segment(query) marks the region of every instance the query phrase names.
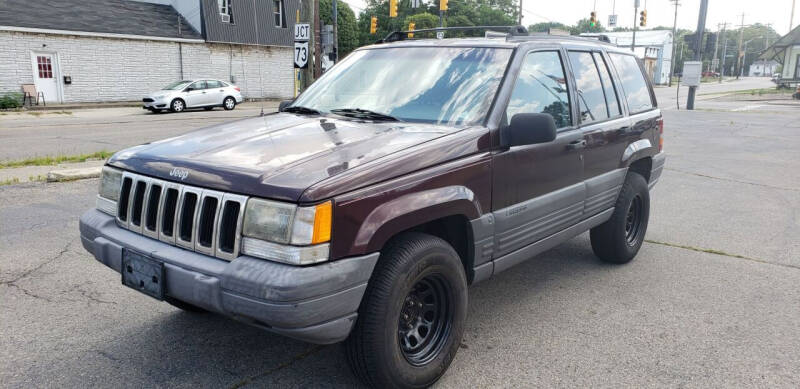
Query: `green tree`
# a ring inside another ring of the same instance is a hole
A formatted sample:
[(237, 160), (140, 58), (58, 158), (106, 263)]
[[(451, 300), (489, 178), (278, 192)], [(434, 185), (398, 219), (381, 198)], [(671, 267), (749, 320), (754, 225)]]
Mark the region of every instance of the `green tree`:
[(541, 23), (533, 24), (528, 26), (528, 31), (531, 32), (547, 33), (551, 28), (556, 29), (560, 29), (566, 31), (570, 31), (570, 26), (564, 25), (563, 23), (555, 22), (543, 22)]
[[(359, 26), (355, 14), (348, 4), (341, 0), (337, 0), (338, 42), (339, 59), (343, 58), (353, 50), (359, 46)], [(319, 5), (321, 22), (326, 25), (333, 23), (332, 12), (332, 0), (321, 0)]]
[(578, 35), (582, 33), (594, 33), (605, 32), (606, 30), (599, 21), (593, 26), (588, 18), (584, 18), (579, 21), (575, 26), (570, 27), (570, 35)]

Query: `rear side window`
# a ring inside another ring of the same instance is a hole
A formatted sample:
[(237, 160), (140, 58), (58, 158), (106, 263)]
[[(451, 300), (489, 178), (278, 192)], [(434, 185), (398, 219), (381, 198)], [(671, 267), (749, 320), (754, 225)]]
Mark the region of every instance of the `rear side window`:
[(635, 57), (631, 55), (612, 53), (609, 55), (616, 69), (623, 87), (630, 112), (635, 113), (641, 112), (650, 109), (654, 107), (647, 84), (641, 70)]
[(618, 101), (616, 90), (611, 80), (610, 72), (604, 59), (600, 53), (595, 52), (593, 55), (596, 63), (599, 70), (605, 93), (605, 96), (610, 116), (613, 117), (621, 115), (621, 110)]
[(211, 89), (212, 88), (218, 88), (222, 87), (221, 82), (214, 80), (208, 80), (207, 83), (207, 88)]
[(508, 121), (517, 113), (546, 113), (553, 116), (557, 128), (567, 127), (572, 125), (570, 110), (570, 104), (565, 74), (560, 55), (556, 50), (528, 53), (521, 67), (519, 75), (506, 111)]
[(605, 94), (598, 70), (591, 53), (587, 52), (570, 51), (569, 56), (573, 71), (578, 92), (578, 102), (580, 109), (581, 123), (588, 123), (607, 119), (609, 116), (605, 98)]

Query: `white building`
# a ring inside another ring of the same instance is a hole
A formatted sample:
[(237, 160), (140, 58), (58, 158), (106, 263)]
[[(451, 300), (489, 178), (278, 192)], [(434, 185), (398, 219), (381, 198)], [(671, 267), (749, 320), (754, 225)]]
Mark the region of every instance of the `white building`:
[[(646, 71), (654, 84), (663, 85), (669, 83), (670, 68), (672, 64), (672, 55), (673, 39), (672, 32), (668, 30), (645, 30), (636, 32), (634, 52), (636, 56), (643, 60)], [(581, 36), (593, 36), (604, 35), (608, 37), (611, 43), (619, 47), (630, 48), (633, 40), (633, 31), (629, 32), (619, 32), (587, 33), (581, 34)]]
[(9, 92), (20, 92), (23, 84), (34, 84), (49, 103), (120, 101), (137, 101), (147, 93), (180, 79), (213, 78), (231, 81), (240, 87), (245, 98), (287, 98), (293, 95), (293, 17), (298, 1), (291, 0), (261, 0), (252, 2), (224, 0), (100, 0), (67, 2), (62, 0), (1, 0), (0, 5), (0, 96)]
[(771, 77), (777, 70), (780, 64), (774, 60), (758, 60), (754, 62), (749, 66), (748, 76), (752, 77)]

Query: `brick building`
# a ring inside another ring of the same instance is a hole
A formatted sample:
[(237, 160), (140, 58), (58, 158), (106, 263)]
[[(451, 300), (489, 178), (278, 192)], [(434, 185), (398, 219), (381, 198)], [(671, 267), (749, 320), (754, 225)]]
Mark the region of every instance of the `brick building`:
[(293, 92), (292, 23), (297, 1), (285, 0), (94, 0), (89, 2), (61, 0), (3, 0), (0, 4), (0, 94), (20, 91), (22, 84), (34, 84), (45, 96), (47, 102), (136, 101), (147, 93), (179, 79), (214, 78), (231, 81), (240, 87), (246, 98), (288, 98)]

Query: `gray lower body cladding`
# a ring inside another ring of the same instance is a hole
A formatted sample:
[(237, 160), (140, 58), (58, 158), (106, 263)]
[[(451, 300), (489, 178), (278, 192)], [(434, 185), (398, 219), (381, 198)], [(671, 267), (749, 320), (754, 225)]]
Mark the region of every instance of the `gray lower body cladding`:
[(318, 344), (334, 343), (346, 339), (355, 322), (359, 306), (379, 253), (345, 259), (313, 266), (298, 267), (242, 256), (228, 262), (163, 243), (118, 227), (113, 217), (93, 209), (85, 213), (80, 220), (81, 237), (84, 248), (94, 255), (96, 259), (117, 272), (121, 272), (123, 248), (139, 252), (165, 264), (166, 295), (220, 314), (294, 338)]

